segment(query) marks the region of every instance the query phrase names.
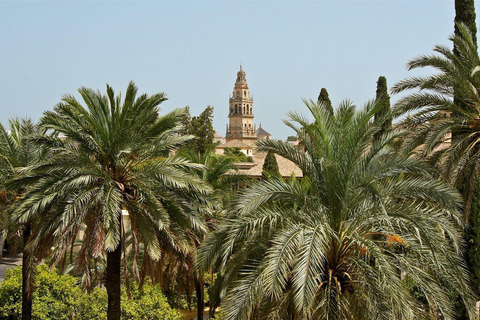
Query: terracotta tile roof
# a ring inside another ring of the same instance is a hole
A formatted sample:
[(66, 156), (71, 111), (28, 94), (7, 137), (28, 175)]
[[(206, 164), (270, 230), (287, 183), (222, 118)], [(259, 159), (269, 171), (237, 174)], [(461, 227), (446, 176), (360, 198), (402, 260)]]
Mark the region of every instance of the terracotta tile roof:
[(271, 136), (271, 134), (269, 133), (260, 126), (257, 130), (256, 132), (257, 136)]
[(219, 148), (232, 148), (237, 147), (245, 149), (253, 149), (253, 147), (252, 146), (242, 142), (243, 141), (236, 140), (232, 140), (218, 146), (216, 147)]
[[(265, 158), (267, 153), (265, 152), (258, 152), (253, 155), (254, 163), (241, 163), (237, 164), (238, 168), (239, 168), (238, 173), (253, 177), (258, 177), (259, 179), (262, 175), (262, 171)], [(292, 162), (278, 155), (275, 155), (279, 168), (280, 174), (284, 177), (289, 177), (293, 174), (298, 178), (304, 177), (302, 171)]]

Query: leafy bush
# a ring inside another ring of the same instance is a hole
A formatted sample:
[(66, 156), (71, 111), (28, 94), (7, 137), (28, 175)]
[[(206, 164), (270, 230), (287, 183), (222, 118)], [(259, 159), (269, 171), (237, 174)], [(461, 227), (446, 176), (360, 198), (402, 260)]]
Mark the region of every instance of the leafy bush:
[[(78, 303), (78, 299), (82, 294), (81, 290), (76, 284), (76, 279), (70, 276), (60, 276), (54, 271), (49, 271), (47, 266), (43, 265), (38, 267), (37, 280), (38, 285), (33, 297), (33, 319), (51, 319), (66, 320), (75, 318), (75, 310)], [(5, 319), (21, 319), (21, 302), (22, 272), (21, 267), (7, 270), (4, 282), (0, 283), (0, 318)]]
[[(47, 266), (43, 265), (37, 268), (37, 287), (33, 297), (33, 320), (66, 320), (75, 319), (106, 320), (107, 294), (105, 290), (95, 288), (91, 294), (83, 293), (78, 284), (78, 279), (69, 275), (59, 275), (55, 270), (51, 271)], [(142, 319), (155, 320), (159, 319), (170, 320), (183, 320), (181, 313), (171, 308), (158, 285), (145, 284), (141, 290), (134, 284), (132, 288), (132, 299), (128, 299), (124, 288), (122, 295), (122, 319)], [(0, 319), (16, 320), (21, 318), (21, 290), (22, 280), (21, 267), (7, 270), (4, 281), (0, 283)]]
[(253, 162), (253, 158), (250, 156), (248, 156), (242, 152), (240, 147), (228, 147), (224, 148), (224, 156), (230, 157), (234, 159), (235, 162)]
[(21, 319), (21, 301), (22, 297), (21, 293), (22, 279), (21, 268), (16, 268), (14, 269), (7, 269), (5, 275), (4, 281), (0, 283), (0, 319)]
[(140, 291), (134, 283), (132, 286), (132, 299), (128, 299), (124, 290), (122, 297), (122, 319), (131, 319), (166, 320), (183, 320), (182, 316), (178, 311), (171, 309), (166, 299), (162, 293), (160, 285), (145, 284)]

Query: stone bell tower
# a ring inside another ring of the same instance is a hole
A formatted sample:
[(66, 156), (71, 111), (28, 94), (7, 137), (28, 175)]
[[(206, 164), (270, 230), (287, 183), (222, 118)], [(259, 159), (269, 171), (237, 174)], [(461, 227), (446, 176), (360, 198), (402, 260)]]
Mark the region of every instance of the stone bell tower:
[(244, 143), (253, 145), (257, 139), (256, 128), (253, 122), (254, 117), (253, 110), (253, 99), (250, 95), (248, 85), (246, 80), (245, 73), (240, 65), (233, 91), (233, 96), (230, 96), (229, 103), (229, 123), (226, 128), (226, 141), (238, 140)]

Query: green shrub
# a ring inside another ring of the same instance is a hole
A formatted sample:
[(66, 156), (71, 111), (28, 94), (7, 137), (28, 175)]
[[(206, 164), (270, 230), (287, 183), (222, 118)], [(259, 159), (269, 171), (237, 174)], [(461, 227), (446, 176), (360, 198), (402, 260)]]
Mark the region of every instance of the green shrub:
[[(37, 268), (37, 287), (33, 297), (33, 320), (71, 320), (76, 319), (105, 320), (107, 308), (107, 294), (105, 290), (96, 288), (89, 294), (83, 292), (78, 285), (78, 279), (69, 275), (59, 275), (55, 270), (51, 271), (47, 266), (43, 265)], [(124, 288), (122, 295), (122, 319), (157, 320), (161, 319), (168, 320), (183, 320), (182, 314), (171, 308), (158, 285), (145, 284), (140, 291), (135, 283), (132, 287), (132, 299), (128, 299)], [(0, 283), (0, 319), (16, 320), (21, 318), (21, 290), (22, 280), (21, 267), (7, 270), (4, 281)]]
[(219, 309), (215, 314), (215, 315), (214, 319), (217, 320), (222, 320), (226, 319), (226, 317), (222, 309)]
[(122, 297), (122, 319), (137, 320), (135, 319), (156, 320), (183, 320), (182, 314), (171, 308), (163, 294), (159, 285), (154, 285), (146, 283), (140, 291), (134, 283), (132, 286), (132, 299), (128, 299), (125, 290), (123, 290)]
[(86, 293), (82, 294), (79, 300), (78, 304), (77, 315), (77, 319), (102, 320), (106, 320), (107, 318), (106, 314), (107, 310), (107, 295), (106, 291), (99, 288), (95, 288), (92, 292), (88, 294)]
[[(38, 267), (37, 276), (37, 288), (33, 296), (33, 319), (50, 319), (67, 320), (75, 318), (75, 310), (78, 300), (82, 293), (80, 289), (76, 284), (76, 279), (70, 276), (60, 276), (54, 271), (49, 271), (47, 266), (43, 265)], [(5, 280), (0, 285), (0, 319), (21, 319), (21, 297), (22, 275), (21, 267), (6, 270)]]
[(16, 268), (14, 269), (7, 269), (5, 275), (4, 281), (0, 283), (0, 319), (21, 319), (21, 298), (22, 300), (21, 291), (22, 279), (21, 268)]

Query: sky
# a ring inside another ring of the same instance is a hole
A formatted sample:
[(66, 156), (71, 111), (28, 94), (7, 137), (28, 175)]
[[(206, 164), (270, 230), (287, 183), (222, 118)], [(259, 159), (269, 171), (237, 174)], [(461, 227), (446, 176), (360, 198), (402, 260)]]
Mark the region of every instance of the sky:
[[(376, 83), (379, 76), (386, 76), (389, 87), (404, 78), (433, 71), (406, 71), (406, 62), (419, 55), (431, 53), (435, 44), (450, 45), (447, 37), (453, 33), (454, 1), (379, 1), (4, 1), (0, 2), (0, 122), (6, 126), (10, 117), (30, 117), (37, 121), (44, 111), (52, 109), (65, 94), (75, 94), (80, 87), (94, 88), (104, 92), (107, 82), (117, 93), (124, 92), (130, 80), (134, 80), (141, 93), (165, 92), (169, 99), (160, 106), (162, 114), (179, 107), (190, 106), (192, 115), (197, 115), (209, 105), (214, 106), (214, 126), (223, 137), (228, 119), (228, 103), (239, 67), (242, 62), (254, 103), (255, 124), (260, 125), (277, 139), (285, 139), (294, 132), (282, 123), (290, 111), (309, 114), (302, 99), (316, 99), (322, 87), (326, 88), (335, 106), (347, 98), (360, 107), (375, 97)], [(393, 103), (399, 96), (392, 96)]]

